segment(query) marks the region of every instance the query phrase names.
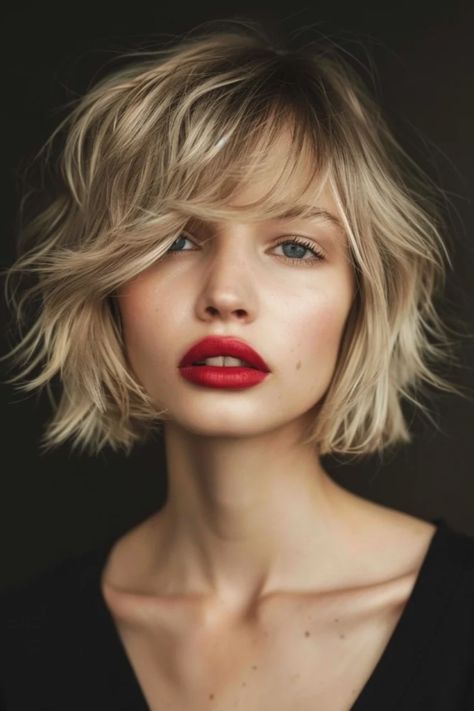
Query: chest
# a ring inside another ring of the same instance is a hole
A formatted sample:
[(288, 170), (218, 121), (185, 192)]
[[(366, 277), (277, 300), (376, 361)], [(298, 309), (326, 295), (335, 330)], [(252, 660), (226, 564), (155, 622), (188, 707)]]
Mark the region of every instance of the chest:
[(247, 624), (210, 628), (191, 623), (184, 624), (176, 619), (177, 610), (140, 605), (114, 592), (108, 592), (106, 599), (127, 657), (151, 711), (179, 711), (191, 707), (193, 711), (242, 709), (252, 711), (349, 711), (371, 676), (399, 620), (411, 588), (409, 581), (405, 581), (404, 590), (386, 592), (374, 598), (354, 598), (352, 605), (336, 600), (321, 605), (299, 600), (265, 610)]

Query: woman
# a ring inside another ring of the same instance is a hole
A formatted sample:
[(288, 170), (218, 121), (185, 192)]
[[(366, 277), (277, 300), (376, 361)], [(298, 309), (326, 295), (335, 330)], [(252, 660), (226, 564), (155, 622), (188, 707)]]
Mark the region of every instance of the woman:
[(97, 454), (106, 446), (129, 452), (135, 443), (158, 429), (166, 446), (168, 497), (165, 506), (137, 526), (99, 549), (67, 561), (25, 585), (6, 591), (3, 598), (2, 689), (5, 709), (208, 709), (358, 711), (373, 709), (466, 709), (474, 706), (473, 644), (474, 540), (453, 530), (441, 519), (426, 521), (361, 498), (337, 485), (320, 461), (329, 452), (359, 456), (411, 441), (400, 403), (404, 396), (422, 408), (414, 393), (423, 383), (459, 393), (431, 367), (448, 353), (448, 333), (432, 302), (444, 278), (446, 250), (424, 178), (395, 142), (367, 88), (338, 52), (325, 44), (292, 51), (278, 47), (255, 22), (237, 22), (217, 31), (202, 30), (107, 76), (88, 91), (59, 129), (66, 129), (57, 198), (27, 227), (24, 252), (8, 275), (36, 272), (39, 280), (15, 305), (19, 321), (25, 303), (40, 295), (43, 307), (14, 353), (24, 378), (41, 359), (44, 368), (24, 388), (44, 387), (58, 374), (64, 389), (43, 441), (47, 449), (66, 441)]

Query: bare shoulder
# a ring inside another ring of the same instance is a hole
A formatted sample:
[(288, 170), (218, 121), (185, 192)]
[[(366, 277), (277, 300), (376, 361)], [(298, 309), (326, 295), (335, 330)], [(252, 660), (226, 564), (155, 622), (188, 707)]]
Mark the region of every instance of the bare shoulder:
[(367, 501), (363, 505), (366, 524), (364, 531), (373, 559), (380, 568), (380, 576), (388, 580), (412, 574), (416, 576), (430, 546), (437, 527), (432, 523), (416, 516), (375, 503)]
[(394, 545), (409, 552), (410, 551), (416, 554), (417, 550), (422, 553), (429, 543), (436, 530), (436, 526), (430, 522), (407, 513), (382, 507), (382, 511), (379, 515), (380, 523), (387, 538), (393, 541)]

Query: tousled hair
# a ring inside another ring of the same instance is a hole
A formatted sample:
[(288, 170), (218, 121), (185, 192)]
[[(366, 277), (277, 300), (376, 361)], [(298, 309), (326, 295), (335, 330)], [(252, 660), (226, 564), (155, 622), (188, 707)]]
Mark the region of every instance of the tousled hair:
[[(246, 20), (215, 29), (204, 27), (158, 49), (126, 53), (127, 63), (98, 81), (82, 96), (46, 142), (38, 157), (55, 170), (54, 193), (19, 232), (17, 261), (7, 270), (6, 292), (21, 338), (7, 355), (21, 371), (7, 382), (19, 382), (23, 392), (46, 387), (54, 413), (43, 434), (42, 448), (47, 450), (66, 441), (96, 454), (106, 446), (129, 453), (134, 445), (162, 426), (165, 417), (135, 377), (127, 360), (116, 297), (117, 290), (164, 254), (190, 219), (215, 220), (239, 218), (260, 219), (280, 216), (283, 205), (304, 216), (304, 205), (314, 204), (321, 186), (329, 185), (342, 217), (357, 287), (329, 387), (315, 407), (313, 421), (304, 441), (316, 445), (320, 454), (364, 455), (412, 439), (401, 406), (404, 397), (426, 413), (425, 405), (416, 396), (423, 384), (462, 395), (461, 391), (434, 370), (436, 364), (454, 356), (446, 325), (435, 308), (435, 299), (442, 291), (450, 258), (442, 236), (442, 219), (436, 205), (435, 189), (397, 142), (363, 79), (337, 47), (322, 40), (297, 49), (286, 49), (256, 22)], [(282, 132), (290, 132), (292, 146), (267, 194), (250, 206), (229, 207), (235, 191), (264, 169), (271, 145)], [(51, 148), (57, 136), (64, 136), (56, 161), (51, 161)], [(304, 153), (313, 169), (302, 178), (299, 157)], [(52, 384), (57, 378), (61, 394), (55, 399)], [(34, 282), (20, 287), (22, 277)]]

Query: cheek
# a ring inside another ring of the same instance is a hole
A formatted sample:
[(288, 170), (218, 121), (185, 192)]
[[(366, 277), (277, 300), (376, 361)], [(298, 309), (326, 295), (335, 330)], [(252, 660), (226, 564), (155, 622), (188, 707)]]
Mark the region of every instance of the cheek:
[(326, 298), (317, 301), (311, 310), (305, 310), (304, 316), (293, 323), (294, 347), (291, 348), (292, 384), (299, 383), (294, 392), (299, 392), (305, 403), (310, 407), (319, 401), (329, 386), (335, 371), (341, 341), (350, 306), (336, 299)]
[(312, 308), (305, 309), (297, 323), (297, 340), (304, 345), (303, 350), (307, 356), (320, 354), (328, 356), (336, 355), (349, 311), (350, 303), (345, 299), (335, 298), (328, 295), (314, 301)]
[(119, 304), (122, 320), (125, 345), (129, 359), (133, 366), (148, 358), (152, 353), (156, 355), (160, 340), (163, 341), (162, 335), (166, 329), (166, 315), (169, 311), (169, 307), (158, 300), (149, 285), (142, 281), (137, 280), (128, 285), (119, 294)]

